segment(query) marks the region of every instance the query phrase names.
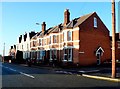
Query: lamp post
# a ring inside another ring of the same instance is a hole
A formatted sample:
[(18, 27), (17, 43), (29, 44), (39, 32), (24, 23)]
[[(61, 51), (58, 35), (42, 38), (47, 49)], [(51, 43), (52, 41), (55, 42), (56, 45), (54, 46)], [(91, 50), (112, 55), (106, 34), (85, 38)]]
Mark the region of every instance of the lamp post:
[(116, 59), (115, 54), (115, 34), (116, 28), (115, 24), (116, 26), (115, 19), (115, 0), (112, 0), (112, 76), (110, 77), (115, 78), (116, 76), (116, 62), (115, 57)]

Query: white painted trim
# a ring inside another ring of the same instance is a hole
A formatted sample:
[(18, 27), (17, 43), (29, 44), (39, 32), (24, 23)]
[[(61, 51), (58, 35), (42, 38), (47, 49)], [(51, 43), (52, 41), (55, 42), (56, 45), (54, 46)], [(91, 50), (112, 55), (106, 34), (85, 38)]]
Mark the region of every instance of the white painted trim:
[(86, 52), (79, 52), (80, 54), (84, 54)]
[(63, 43), (74, 42), (80, 42), (80, 40), (72, 40), (70, 41), (65, 41), (61, 43)]
[(103, 53), (105, 51), (101, 48), (103, 47), (99, 47), (96, 52), (99, 52), (97, 51), (101, 49)]
[[(73, 60), (72, 60), (73, 59), (73, 55), (72, 55), (73, 48), (72, 47), (68, 47), (68, 48), (65, 47), (65, 48), (63, 48), (64, 51), (66, 51), (64, 49), (67, 49), (68, 50), (68, 49), (72, 49), (70, 50), (71, 52), (70, 52), (71, 54), (70, 54), (71, 56), (70, 56), (70, 59), (66, 60), (66, 62), (72, 62)], [(64, 57), (65, 57), (65, 55), (68, 55), (69, 54), (69, 51), (68, 54), (64, 54)], [(63, 58), (63, 61), (65, 61), (65, 58)], [(65, 52), (64, 52), (65, 53)]]

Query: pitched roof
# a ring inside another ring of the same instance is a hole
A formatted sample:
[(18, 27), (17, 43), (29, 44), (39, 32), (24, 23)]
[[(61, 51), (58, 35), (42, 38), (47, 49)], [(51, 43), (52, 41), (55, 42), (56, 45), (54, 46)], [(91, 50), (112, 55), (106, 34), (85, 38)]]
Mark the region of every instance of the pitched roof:
[[(42, 36), (47, 35), (51, 33), (58, 33), (58, 32), (63, 30), (65, 28), (73, 28), (78, 26), (84, 22), (86, 20), (93, 14), (97, 12), (94, 12), (89, 14), (73, 19), (74, 20), (70, 21), (65, 27), (62, 23), (53, 27), (48, 28), (50, 29), (45, 30), (44, 34), (43, 35), (42, 31), (38, 32), (37, 34), (32, 37), (32, 39), (34, 39), (38, 37), (39, 36), (40, 37), (44, 37)], [(38, 34), (39, 34), (39, 35), (38, 36)]]
[(24, 41), (26, 41), (27, 35), (27, 33), (25, 33), (24, 37)]
[(56, 26), (51, 28), (48, 32), (47, 34), (52, 33), (57, 33), (62, 30), (63, 30), (63, 26), (64, 25), (60, 24)]
[(32, 30), (29, 34), (31, 40), (32, 38), (36, 33), (33, 31)]
[(20, 35), (19, 39), (19, 43), (21, 43), (22, 39), (22, 35)]
[(73, 26), (75, 27), (79, 26), (81, 24), (86, 20), (92, 15), (97, 12), (93, 12), (93, 13), (88, 14), (75, 19), (76, 24)]
[(40, 34), (40, 32), (37, 32), (32, 38), (32, 39), (36, 39)]

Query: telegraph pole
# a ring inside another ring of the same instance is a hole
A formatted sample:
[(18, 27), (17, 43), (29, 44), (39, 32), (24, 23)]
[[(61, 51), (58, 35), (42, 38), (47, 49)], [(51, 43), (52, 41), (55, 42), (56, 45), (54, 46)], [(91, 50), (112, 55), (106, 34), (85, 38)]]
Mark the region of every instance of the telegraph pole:
[(115, 78), (116, 76), (116, 61), (115, 58), (116, 60), (115, 53), (115, 36), (116, 28), (115, 24), (116, 26), (115, 19), (115, 0), (112, 0), (112, 76), (110, 77)]

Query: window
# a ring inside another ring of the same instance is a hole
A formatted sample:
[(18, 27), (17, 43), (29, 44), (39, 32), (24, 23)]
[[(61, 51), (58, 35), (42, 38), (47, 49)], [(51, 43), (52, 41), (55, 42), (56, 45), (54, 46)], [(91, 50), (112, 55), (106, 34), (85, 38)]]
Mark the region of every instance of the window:
[(50, 50), (50, 60), (52, 60), (52, 50)]
[(22, 44), (22, 48), (23, 50), (23, 46)]
[(49, 39), (49, 44), (51, 44), (51, 35)]
[(98, 28), (97, 27), (97, 19), (98, 18), (94, 17), (94, 27)]
[(41, 59), (40, 58), (40, 51), (37, 51), (37, 60)]
[(72, 36), (71, 31), (68, 31), (67, 36), (67, 41), (71, 41), (72, 40)]
[(118, 48), (120, 48), (120, 42), (118, 42)]
[(43, 45), (42, 44), (42, 42), (40, 38), (39, 40), (39, 46)]
[(53, 35), (53, 43), (57, 43), (57, 36), (55, 35)]
[(33, 41), (33, 47), (35, 47), (35, 41)]
[(64, 49), (64, 61), (72, 61), (72, 48), (67, 48), (69, 49)]
[(72, 49), (68, 49), (68, 61), (71, 61), (72, 57), (71, 59), (72, 55)]
[(62, 40), (67, 41), (67, 36), (66, 32), (63, 33), (63, 37), (64, 39)]
[(54, 50), (50, 50), (50, 60), (57, 60), (57, 50), (55, 48)]
[(53, 50), (53, 57), (55, 61), (57, 58), (57, 50)]
[(44, 39), (44, 45), (46, 45), (46, 39)]

